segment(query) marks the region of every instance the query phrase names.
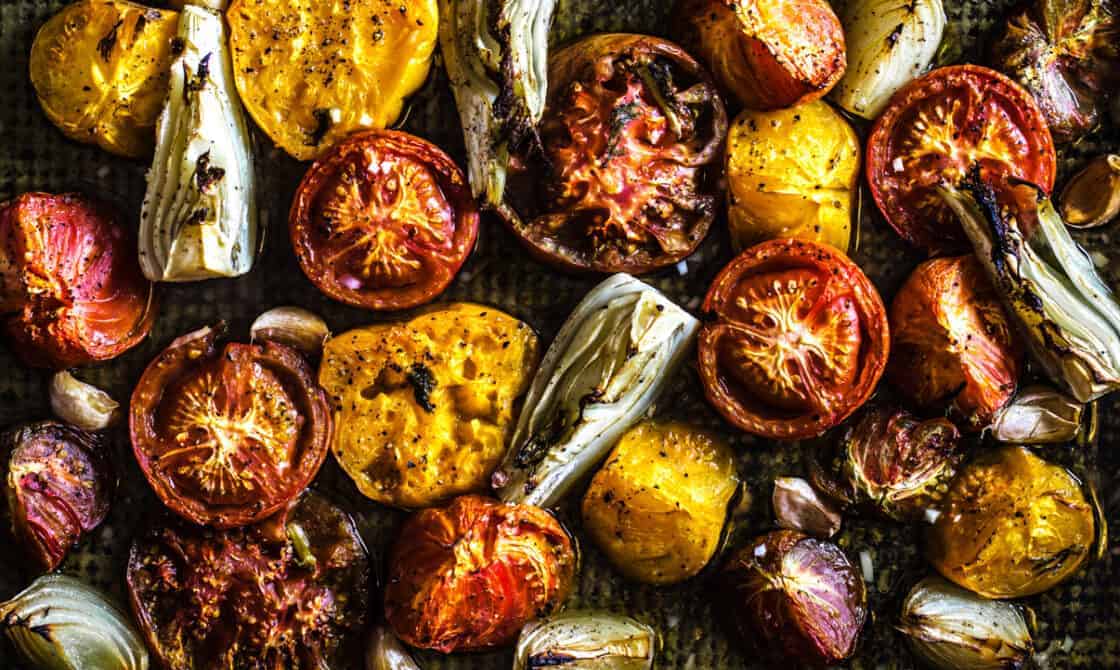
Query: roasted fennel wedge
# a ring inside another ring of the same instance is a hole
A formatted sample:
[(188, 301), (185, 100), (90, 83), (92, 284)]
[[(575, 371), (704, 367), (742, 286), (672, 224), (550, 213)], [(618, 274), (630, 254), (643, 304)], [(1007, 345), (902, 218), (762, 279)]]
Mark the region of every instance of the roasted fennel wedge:
[(459, 112), (468, 154), (468, 174), (474, 195), (490, 206), (497, 208), (503, 204), (510, 145), (533, 135), (543, 113), (547, 91), (548, 37), (556, 0), (440, 0), (440, 46)]
[(645, 413), (670, 378), (696, 336), (700, 323), (654, 288), (622, 272), (612, 276), (591, 290), (573, 311), (548, 350), (534, 378), (509, 449), (491, 481), (502, 500), (548, 507), (557, 504), (571, 486), (602, 460), (621, 435)]
[(243, 275), (251, 269), (257, 245), (258, 218), (250, 136), (244, 113), (234, 88), (226, 32), (221, 15), (205, 8), (189, 5), (181, 13), (177, 44), (183, 51), (172, 65), (169, 97), (157, 123), (157, 145), (141, 215), (140, 238), (140, 262), (144, 273), (150, 280), (176, 282)]

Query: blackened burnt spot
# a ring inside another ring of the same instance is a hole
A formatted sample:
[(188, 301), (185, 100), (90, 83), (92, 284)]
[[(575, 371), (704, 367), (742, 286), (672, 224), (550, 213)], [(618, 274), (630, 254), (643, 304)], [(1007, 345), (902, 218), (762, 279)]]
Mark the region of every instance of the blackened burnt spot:
[(120, 27), (123, 23), (123, 19), (116, 22), (110, 30), (97, 44), (97, 49), (103, 60), (108, 61), (118, 38), (118, 32)]
[(317, 125), (309, 135), (308, 139), (304, 144), (308, 146), (317, 146), (320, 144), (330, 128), (331, 123), (330, 112), (326, 109), (316, 109), (312, 113)]
[(219, 181), (224, 177), (225, 171), (223, 168), (210, 165), (210, 150), (199, 156), (196, 162), (195, 175), (196, 186), (200, 192), (207, 192), (210, 187)]
[(407, 381), (412, 385), (415, 399), (418, 405), (426, 411), (430, 413), (434, 411), (435, 407), (431, 400), (431, 394), (437, 385), (434, 375), (428, 367), (422, 363), (414, 363), (406, 376)]

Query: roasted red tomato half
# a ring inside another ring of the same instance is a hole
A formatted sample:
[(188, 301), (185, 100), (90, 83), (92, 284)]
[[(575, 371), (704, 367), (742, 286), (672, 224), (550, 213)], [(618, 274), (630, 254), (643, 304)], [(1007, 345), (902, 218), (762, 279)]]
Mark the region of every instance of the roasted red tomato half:
[(308, 492), (293, 507), (256, 526), (216, 531), (172, 520), (166, 526), (152, 528), (132, 544), (125, 578), (134, 615), (159, 665), (170, 670), (313, 670), (356, 667), (369, 605), (370, 569), (368, 554), (350, 516), (318, 494)]
[(169, 508), (192, 522), (226, 528), (256, 522), (280, 509), (306, 488), (325, 459), (331, 434), (331, 420), (326, 395), (316, 383), (312, 368), (294, 349), (270, 341), (259, 344), (230, 343), (217, 347), (221, 327), (204, 329), (179, 338), (148, 365), (131, 397), (130, 426), (133, 450), (151, 486)]
[(50, 572), (59, 566), (69, 550), (83, 535), (98, 526), (107, 516), (114, 481), (104, 454), (105, 447), (96, 436), (69, 425), (52, 421), (44, 421), (14, 428), (0, 434), (0, 450), (6, 466), (5, 496), (7, 501), (7, 513), (14, 538), (39, 569)]
[(77, 194), (28, 193), (0, 205), (0, 314), (8, 314), (5, 328), (19, 356), (29, 365), (61, 369), (114, 358), (137, 344), (149, 333), (155, 313), (153, 286), (143, 277), (137, 260), (135, 239), (106, 205)]
[(713, 83), (697, 62), (676, 45), (655, 37), (627, 34), (604, 34), (585, 38), (550, 57), (550, 95), (540, 130), (544, 156), (520, 156), (523, 174), (513, 179), (509, 192), (517, 214), (504, 217), (534, 257), (565, 270), (640, 274), (677, 263), (694, 251), (707, 234), (716, 210), (715, 173), (727, 130), (727, 114)]
[(324, 294), (343, 303), (374, 310), (393, 310), (411, 308), (431, 301), (448, 287), (474, 247), (478, 234), (479, 214), (465, 177), (453, 160), (432, 143), (401, 131), (379, 130), (356, 133), (313, 164), (298, 188), (289, 216), (291, 240), (303, 272)]
[(554, 610), (566, 600), (574, 581), (579, 558), (572, 537), (550, 513), (534, 506), (505, 504), (482, 496), (470, 495), (456, 498), (447, 507), (428, 509), (412, 515), (405, 523), (391, 553), (385, 599), (385, 617), (400, 638), (412, 646), (448, 653), (489, 649), (513, 642), (524, 624)]
[(708, 400), (728, 421), (744, 431), (774, 439), (797, 439), (817, 436), (839, 423), (869, 399), (886, 366), (890, 339), (885, 309), (874, 286), (857, 266), (841, 252), (819, 243), (781, 238), (759, 244), (743, 252), (718, 274), (705, 298), (704, 311), (709, 318), (700, 331), (698, 351), (700, 374)]
[(1033, 98), (1017, 84), (998, 72), (972, 64), (938, 69), (914, 81), (895, 94), (873, 127), (868, 142), (866, 170), (873, 197), (886, 219), (904, 239), (933, 253), (971, 249), (956, 217), (935, 191), (937, 184), (959, 182), (975, 168), (986, 182), (998, 184), (1008, 177), (1026, 180), (1049, 192), (1055, 183), (1056, 161), (1054, 145), (1045, 119)]

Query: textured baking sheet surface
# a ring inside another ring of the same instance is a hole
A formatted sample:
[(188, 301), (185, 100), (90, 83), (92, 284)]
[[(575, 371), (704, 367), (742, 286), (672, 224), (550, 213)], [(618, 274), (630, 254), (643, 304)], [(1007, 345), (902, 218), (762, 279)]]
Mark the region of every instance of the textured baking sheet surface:
[[(125, 356), (79, 374), (125, 401), (144, 366), (177, 335), (220, 320), (229, 322), (233, 336), (244, 339), (254, 316), (278, 304), (297, 304), (322, 313), (336, 333), (383, 317), (335, 304), (317, 292), (300, 272), (287, 240), (286, 215), (291, 196), (305, 167), (277, 151), (258, 133), (257, 161), (269, 238), (253, 273), (241, 279), (163, 287), (161, 311), (150, 338)], [(0, 199), (31, 190), (80, 190), (114, 200), (128, 221), (137, 221), (146, 163), (117, 159), (95, 148), (67, 141), (39, 110), (27, 73), (28, 54), (36, 29), (65, 3), (58, 0), (0, 0)], [(724, 633), (720, 613), (712, 609), (707, 574), (673, 588), (655, 588), (622, 581), (591, 544), (583, 542), (584, 560), (579, 586), (568, 605), (627, 612), (653, 623), (663, 634), (665, 648), (657, 667), (683, 669), (762, 667), (737, 651)], [(1120, 577), (1113, 566), (1120, 561), (1120, 545), (1113, 542), (1102, 560), (1058, 588), (1026, 602), (1038, 615), (1036, 642), (1050, 668), (1120, 668)], [(469, 300), (496, 305), (533, 325), (547, 341), (595, 280), (565, 277), (529, 260), (497, 221), (484, 220), (479, 246), (444, 300)], [(868, 590), (872, 614), (851, 669), (917, 667), (893, 625), (906, 590), (926, 573), (917, 528), (848, 518), (838, 541), (856, 563), (861, 550), (869, 552), (875, 571)], [(740, 453), (740, 471), (755, 502), (736, 516), (732, 543), (770, 528), (769, 494), (774, 476), (803, 474), (802, 453), (814, 445), (773, 445), (736, 434), (704, 404), (696, 372), (686, 368), (662, 398), (663, 414), (675, 414), (725, 432)], [(132, 534), (159, 505), (133, 462), (124, 433), (113, 436), (121, 485), (108, 521), (69, 556), (63, 568), (121, 595), (124, 563)], [(601, 30), (667, 34), (671, 0), (561, 0), (553, 35), (554, 45)], [(1045, 453), (1098, 484), (1111, 526), (1120, 528), (1120, 451), (1113, 447), (1120, 423), (1115, 399), (1101, 404), (1097, 439), (1088, 444), (1048, 448)], [(856, 258), (888, 299), (920, 259), (865, 207)], [(463, 164), (462, 141), (452, 99), (438, 64), (429, 83), (413, 100), (404, 128), (444, 147)], [(0, 349), (0, 425), (47, 417), (46, 372), (21, 367), (7, 349)], [(402, 515), (365, 500), (329, 458), (315, 485), (338, 496), (354, 514), (377, 561), (382, 556)], [(684, 276), (674, 269), (646, 279), (694, 310), (714, 273), (730, 258), (721, 221), (691, 261)], [(995, 20), (1010, 3), (1006, 0), (946, 0), (953, 35), (969, 53), (981, 43)], [(452, 657), (418, 655), (424, 668), (497, 670), (511, 666), (509, 652)], [(1120, 148), (1117, 130), (1107, 126), (1063, 156), (1063, 175), (1101, 148)], [(34, 578), (23, 571), (13, 549), (0, 546), (0, 599), (9, 597)], [(1115, 287), (1120, 273), (1112, 226), (1080, 237), (1085, 246), (1108, 256), (1107, 274)], [(0, 668), (20, 668), (10, 649), (0, 645)], [(578, 533), (578, 522), (570, 507), (560, 512)]]

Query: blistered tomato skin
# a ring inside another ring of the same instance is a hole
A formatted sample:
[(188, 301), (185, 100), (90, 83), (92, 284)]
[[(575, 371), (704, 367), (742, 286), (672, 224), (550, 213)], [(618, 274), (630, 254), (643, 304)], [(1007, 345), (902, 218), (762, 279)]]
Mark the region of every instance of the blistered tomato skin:
[(727, 129), (727, 114), (713, 84), (698, 63), (676, 45), (654, 37), (626, 34), (607, 34), (588, 37), (557, 52), (550, 59), (550, 96), (540, 129), (546, 169), (532, 170), (539, 157), (520, 157), (541, 197), (521, 209), (523, 216), (504, 218), (534, 257), (566, 271), (643, 274), (678, 262), (693, 252), (706, 236), (715, 214), (717, 197), (713, 177)]
[(28, 365), (60, 369), (112, 359), (138, 344), (149, 333), (156, 310), (152, 284), (143, 278), (136, 257), (136, 242), (106, 205), (77, 194), (28, 193), (0, 205), (0, 314), (7, 314), (4, 326), (16, 352)]
[(891, 343), (885, 309), (873, 284), (851, 260), (831, 247), (797, 239), (781, 239), (762, 243), (743, 252), (719, 273), (708, 291), (703, 308), (708, 317), (699, 336), (698, 354), (699, 370), (708, 400), (733, 426), (767, 438), (791, 440), (817, 436), (836, 425), (867, 401), (884, 371)]
[[(1009, 178), (1018, 178), (1040, 186), (1048, 194), (1053, 187), (1056, 173), (1056, 153), (1045, 119), (1032, 97), (1013, 81), (995, 71), (975, 65), (962, 65), (936, 69), (898, 91), (872, 128), (868, 141), (866, 171), (873, 198), (889, 223), (907, 241), (932, 253), (971, 250), (957, 218), (935, 191), (938, 183), (959, 183), (977, 166), (984, 181), (999, 185)], [(1013, 204), (1009, 194), (1000, 200)]]
[(862, 577), (835, 544), (809, 537), (797, 531), (779, 530), (759, 537), (735, 553), (720, 572), (720, 595), (739, 639), (773, 663), (794, 662), (804, 667), (823, 668), (841, 663), (852, 655), (867, 616), (866, 591)]
[(13, 428), (0, 434), (0, 455), (3, 459), (7, 512), (14, 538), (41, 571), (51, 571), (59, 566), (69, 550), (85, 534), (97, 527), (108, 513), (114, 480), (104, 453), (106, 446), (94, 435), (63, 423), (45, 421)]
[(289, 220), (291, 241), (304, 274), (326, 295), (341, 302), (373, 310), (408, 309), (431, 301), (447, 288), (473, 249), (478, 235), (479, 215), (464, 174), (450, 157), (432, 143), (400, 131), (369, 131), (353, 135), (311, 166), (301, 183), (291, 209)]
[(1011, 400), (1022, 374), (1023, 351), (1000, 304), (998, 296), (975, 257), (969, 256), (933, 259), (920, 264), (896, 295), (890, 313), (893, 354), (887, 372), (888, 380), (912, 402), (925, 409), (942, 409), (946, 406), (964, 428), (977, 432), (988, 426), (997, 412)]
[(130, 427), (133, 449), (140, 466), (157, 495), (173, 511), (195, 523), (227, 528), (259, 521), (285, 506), (307, 486), (325, 459), (331, 434), (331, 419), (326, 395), (315, 382), (311, 366), (293, 349), (270, 341), (262, 344), (227, 343), (219, 349), (217, 341), (221, 328), (207, 328), (177, 339), (147, 367), (132, 394), (130, 413)]
[(385, 594), (385, 616), (397, 635), (411, 646), (447, 653), (486, 650), (512, 643), (525, 623), (555, 611), (570, 594), (579, 560), (573, 538), (549, 512), (535, 506), (505, 504), (490, 498), (471, 495), (457, 498), (446, 507), (429, 509), (416, 513), (406, 521), (390, 553), (388, 581)]

